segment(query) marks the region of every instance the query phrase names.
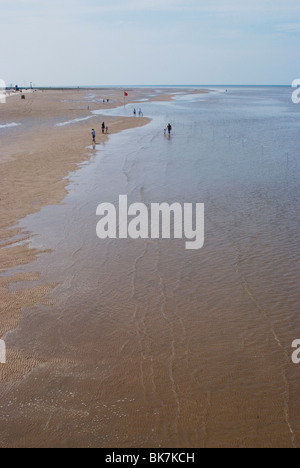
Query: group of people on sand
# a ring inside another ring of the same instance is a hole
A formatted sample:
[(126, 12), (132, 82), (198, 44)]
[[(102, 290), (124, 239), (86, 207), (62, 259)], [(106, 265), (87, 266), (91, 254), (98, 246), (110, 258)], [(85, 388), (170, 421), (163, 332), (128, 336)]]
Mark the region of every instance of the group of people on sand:
[(104, 133), (108, 134), (108, 126), (105, 125), (105, 122), (103, 122), (102, 125), (102, 134), (106, 134)]
[[(141, 107), (138, 112), (138, 115), (141, 117), (143, 117), (143, 113)], [(137, 111), (134, 107), (133, 113), (135, 117), (137, 115)]]
[[(172, 128), (172, 124), (171, 126), (170, 122), (164, 130), (164, 134), (165, 136), (168, 132), (169, 137), (171, 134)], [(108, 126), (105, 125), (105, 122), (103, 122), (102, 125), (102, 134), (108, 134)], [(96, 133), (95, 129), (92, 129), (92, 133), (91, 133), (93, 141), (93, 143), (96, 143)], [(136, 115), (136, 109), (134, 109), (134, 115)]]
[[(102, 129), (102, 134), (108, 134), (108, 131), (109, 129), (107, 125), (105, 125), (105, 122), (103, 122), (101, 127)], [(91, 136), (92, 134), (93, 143), (96, 143), (96, 133), (95, 129), (92, 129)]]

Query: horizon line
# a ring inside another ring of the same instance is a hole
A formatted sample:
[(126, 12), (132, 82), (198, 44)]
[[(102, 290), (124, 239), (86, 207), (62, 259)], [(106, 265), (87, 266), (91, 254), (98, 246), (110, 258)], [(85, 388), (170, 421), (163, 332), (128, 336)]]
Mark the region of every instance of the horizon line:
[(185, 85), (179, 84), (146, 84), (140, 85), (136, 84), (124, 85), (121, 84), (117, 85), (58, 85), (24, 86), (24, 85), (7, 86), (6, 89), (12, 89), (16, 86), (20, 88), (29, 89), (84, 89), (109, 88), (120, 88), (124, 89), (129, 88), (140, 88), (144, 87), (149, 88), (176, 88), (207, 87), (271, 87), (291, 87), (291, 84), (183, 84)]

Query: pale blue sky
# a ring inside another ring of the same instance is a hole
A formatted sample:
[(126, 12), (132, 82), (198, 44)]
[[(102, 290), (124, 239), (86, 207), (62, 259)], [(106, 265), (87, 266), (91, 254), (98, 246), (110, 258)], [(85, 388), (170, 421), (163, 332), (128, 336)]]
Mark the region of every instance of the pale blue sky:
[(220, 84), (291, 84), (293, 80), (300, 77), (299, 57), (300, 47), (300, 0), (106, 0), (0, 0), (0, 17), (1, 61), (0, 76), (7, 84), (14, 83), (27, 86), (31, 80), (38, 86), (95, 85)]

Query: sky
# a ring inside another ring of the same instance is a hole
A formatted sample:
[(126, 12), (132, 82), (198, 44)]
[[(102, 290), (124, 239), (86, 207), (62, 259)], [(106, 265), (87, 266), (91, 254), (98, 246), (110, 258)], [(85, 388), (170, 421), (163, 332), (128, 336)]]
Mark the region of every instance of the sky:
[(300, 78), (299, 54), (300, 50), (300, 0), (47, 0), (0, 0), (0, 30), (1, 50), (0, 77), (7, 85), (16, 84), (27, 87), (31, 81), (35, 86), (154, 85), (199, 85), (203, 84), (266, 85), (290, 85), (294, 79)]

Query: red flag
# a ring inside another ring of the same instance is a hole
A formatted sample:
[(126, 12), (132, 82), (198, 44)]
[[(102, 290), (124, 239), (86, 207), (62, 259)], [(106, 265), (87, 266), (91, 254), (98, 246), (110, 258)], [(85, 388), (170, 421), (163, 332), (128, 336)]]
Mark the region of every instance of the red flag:
[(124, 92), (124, 96), (127, 97), (128, 95), (128, 93), (126, 92)]

